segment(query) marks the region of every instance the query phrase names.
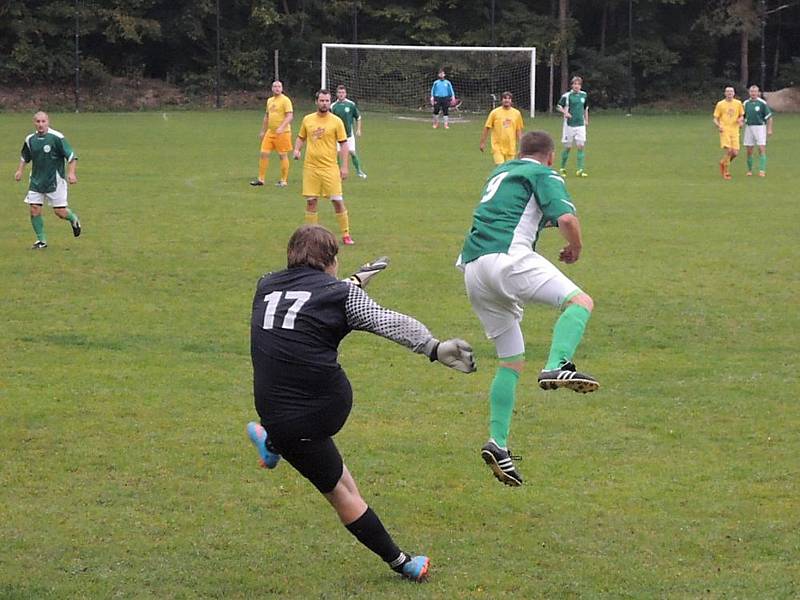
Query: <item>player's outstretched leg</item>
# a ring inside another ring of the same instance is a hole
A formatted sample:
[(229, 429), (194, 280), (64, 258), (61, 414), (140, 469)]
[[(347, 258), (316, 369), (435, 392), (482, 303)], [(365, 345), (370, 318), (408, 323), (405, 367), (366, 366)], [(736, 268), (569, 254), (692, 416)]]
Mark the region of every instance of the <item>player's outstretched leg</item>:
[(259, 455), (260, 461), (262, 468), (272, 469), (276, 467), (282, 457), (278, 454), (274, 453), (267, 449), (266, 444), (268, 437), (267, 433), (263, 426), (256, 422), (249, 422), (247, 426), (247, 433), (249, 438), (255, 447)]
[(491, 438), (481, 450), (481, 456), (486, 463), (491, 469), (498, 480), (506, 485), (516, 487), (522, 485), (523, 481), (521, 475), (516, 471), (513, 460), (521, 460), (520, 456), (512, 456), (510, 452), (507, 448), (502, 448)]
[(544, 390), (555, 390), (563, 387), (581, 393), (587, 393), (596, 391), (599, 387), (599, 382), (594, 378), (587, 374), (578, 372), (574, 363), (570, 362), (565, 362), (555, 369), (545, 370), (541, 370), (538, 380), (540, 388)]

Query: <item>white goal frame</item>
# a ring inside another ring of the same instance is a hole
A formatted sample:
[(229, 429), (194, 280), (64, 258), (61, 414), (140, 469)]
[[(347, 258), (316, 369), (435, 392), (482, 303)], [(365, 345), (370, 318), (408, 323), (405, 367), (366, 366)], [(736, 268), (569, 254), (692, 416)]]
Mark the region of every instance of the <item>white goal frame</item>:
[(332, 48), (352, 49), (398, 50), (419, 51), (423, 52), (430, 51), (444, 52), (453, 51), (486, 52), (519, 52), (530, 53), (530, 117), (535, 118), (535, 103), (536, 47), (496, 47), (474, 46), (425, 46), (403, 45), (359, 44), (333, 43), (323, 43), (321, 51), (321, 88), (326, 90), (328, 86), (327, 77), (327, 49)]

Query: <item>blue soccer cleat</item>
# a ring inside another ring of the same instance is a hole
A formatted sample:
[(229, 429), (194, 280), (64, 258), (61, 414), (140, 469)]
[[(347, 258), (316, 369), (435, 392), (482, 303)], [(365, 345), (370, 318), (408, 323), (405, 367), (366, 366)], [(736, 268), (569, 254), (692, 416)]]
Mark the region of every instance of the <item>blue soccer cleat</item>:
[(413, 557), (402, 566), (402, 576), (414, 581), (420, 582), (426, 580), (430, 564), (430, 559), (426, 556), (419, 555)]
[(266, 446), (268, 435), (263, 426), (256, 422), (249, 422), (246, 429), (248, 436), (258, 452), (260, 459), (260, 464), (262, 468), (271, 469), (275, 468), (281, 459), (281, 456), (268, 450)]

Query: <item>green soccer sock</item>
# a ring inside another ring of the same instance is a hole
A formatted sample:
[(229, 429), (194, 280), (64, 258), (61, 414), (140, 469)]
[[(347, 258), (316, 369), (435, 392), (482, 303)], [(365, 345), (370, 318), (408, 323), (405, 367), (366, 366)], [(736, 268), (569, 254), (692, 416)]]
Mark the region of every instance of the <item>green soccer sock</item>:
[(506, 448), (515, 401), (515, 392), (519, 377), (519, 373), (515, 370), (501, 364), (498, 368), (490, 389), (490, 437), (502, 448)]
[(752, 154), (748, 154), (746, 157), (747, 171), (750, 172), (752, 171), (753, 163), (753, 158)]
[(46, 242), (46, 238), (44, 230), (44, 221), (42, 215), (35, 216), (31, 216), (30, 218), (32, 226), (39, 241)]
[(552, 343), (545, 370), (551, 370), (559, 368), (563, 363), (571, 361), (577, 347), (580, 342), (591, 314), (589, 310), (582, 306), (575, 304), (570, 304), (559, 317), (554, 327)]
[(67, 212), (66, 219), (73, 225), (78, 218), (75, 214), (71, 209), (67, 208)]
[(578, 170), (583, 170), (585, 165), (585, 153), (584, 149), (580, 148), (577, 151), (577, 166)]
[(767, 158), (766, 154), (760, 154), (759, 161), (759, 170), (762, 172), (766, 172)]
[(566, 166), (569, 157), (570, 149), (566, 148), (562, 151), (561, 156), (561, 167), (563, 170)]
[(360, 161), (358, 157), (355, 153), (351, 153), (350, 156), (357, 173), (358, 173), (362, 172), (360, 164)]

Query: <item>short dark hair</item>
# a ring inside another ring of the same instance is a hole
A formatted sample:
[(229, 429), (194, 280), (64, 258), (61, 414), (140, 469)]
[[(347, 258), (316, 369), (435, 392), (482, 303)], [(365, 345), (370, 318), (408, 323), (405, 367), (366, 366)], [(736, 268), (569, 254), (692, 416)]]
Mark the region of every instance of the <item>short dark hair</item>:
[(524, 134), (520, 140), (520, 156), (530, 156), (538, 154), (548, 154), (554, 150), (554, 143), (552, 138), (546, 131), (531, 131)]
[(338, 253), (338, 244), (335, 236), (327, 228), (317, 225), (302, 225), (292, 234), (287, 247), (287, 267), (291, 268), (304, 266), (323, 271), (328, 267), (333, 264)]
[(339, 90), (346, 90), (346, 86), (342, 84), (339, 84), (336, 89)]
[(317, 100), (320, 95), (331, 95), (330, 91), (327, 89), (323, 88), (323, 89), (318, 90), (315, 95), (315, 100), (316, 98)]
[(504, 98), (508, 98), (513, 99), (513, 94), (509, 91), (504, 91), (501, 95), (501, 99)]

